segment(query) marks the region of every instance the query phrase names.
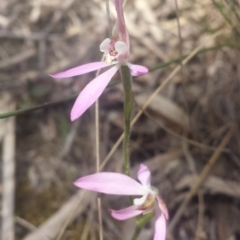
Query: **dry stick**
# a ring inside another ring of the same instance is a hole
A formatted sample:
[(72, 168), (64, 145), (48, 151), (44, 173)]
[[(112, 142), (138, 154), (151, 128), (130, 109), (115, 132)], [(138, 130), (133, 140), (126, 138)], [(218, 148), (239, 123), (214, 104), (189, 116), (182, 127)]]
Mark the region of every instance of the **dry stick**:
[(85, 225), (82, 232), (80, 240), (81, 238), (81, 240), (85, 240), (89, 239), (88, 236), (90, 232), (91, 228), (91, 224), (93, 220), (93, 212), (92, 212), (94, 210), (91, 210), (91, 211), (88, 215), (87, 218), (87, 219), (85, 223)]
[(203, 230), (204, 222), (204, 209), (205, 209), (204, 205), (204, 201), (203, 192), (199, 191), (198, 196), (199, 205), (198, 209), (199, 215), (198, 213), (198, 218), (197, 223), (195, 236), (194, 240), (200, 240), (202, 239), (201, 234)]
[(218, 159), (223, 149), (227, 144), (230, 140), (233, 135), (234, 131), (232, 127), (225, 136), (214, 153), (213, 154), (206, 165), (205, 166), (200, 175), (196, 181), (192, 186), (188, 194), (182, 203), (176, 214), (174, 216), (168, 227), (168, 232), (171, 232), (174, 228), (178, 222), (180, 218), (184, 212), (188, 204), (194, 195), (207, 177), (214, 165)]
[[(186, 99), (184, 92), (184, 77), (183, 72), (182, 55), (182, 42), (181, 27), (180, 23), (179, 14), (178, 0), (175, 0), (175, 5), (176, 11), (178, 32), (179, 44), (179, 54), (181, 70), (182, 85), (182, 89), (181, 87), (184, 102), (185, 106), (186, 109), (185, 109), (188, 114), (189, 114), (188, 107)], [(194, 175), (196, 175), (196, 171), (195, 167), (194, 162), (191, 157), (186, 153), (188, 148), (187, 143), (188, 142), (182, 142), (183, 148), (184, 151), (190, 167), (190, 169)], [(185, 127), (183, 130), (183, 134), (184, 138), (187, 138), (187, 133)], [(189, 121), (190, 123), (190, 119), (189, 117)]]
[[(96, 172), (100, 172), (100, 150), (99, 143), (100, 139), (99, 126), (99, 100), (97, 99), (95, 103), (95, 135), (96, 153)], [(98, 214), (99, 232), (99, 239), (102, 240), (103, 240), (103, 234), (102, 219), (102, 215), (101, 200), (101, 196), (99, 193), (97, 196), (97, 208)], [(101, 70), (98, 70), (95, 76), (97, 77), (100, 73)], [(101, 60), (103, 60), (104, 56), (103, 54)]]
[[(200, 192), (200, 191), (197, 193), (198, 197), (198, 217), (196, 227), (195, 236), (194, 240), (198, 240), (198, 235), (199, 237), (202, 229), (202, 228), (204, 208), (204, 202), (203, 193)], [(194, 177), (198, 178), (198, 174), (196, 168), (195, 162), (190, 152), (189, 153), (188, 145), (186, 142), (182, 142), (184, 152), (188, 163), (193, 176)]]
[[(185, 96), (186, 96), (184, 89), (184, 82), (185, 84), (184, 80), (183, 67), (182, 61), (183, 57), (182, 50), (182, 41), (183, 43), (181, 32), (181, 28), (179, 16), (179, 13), (178, 0), (175, 0), (175, 4), (177, 20), (178, 33), (179, 43), (179, 52), (180, 62), (181, 70), (182, 86), (182, 92), (184, 103), (187, 113), (189, 113), (189, 111), (186, 98)], [(186, 135), (186, 131), (184, 131), (184, 135)]]
[[(166, 79), (164, 79), (162, 83), (152, 94), (148, 99), (142, 108), (138, 112), (131, 122), (131, 127), (135, 124), (144, 111), (152, 101), (160, 92), (173, 77), (180, 71), (181, 67), (179, 66), (177, 66)], [(107, 163), (121, 143), (123, 139), (124, 135), (122, 134), (114, 145), (111, 150), (106, 157), (102, 163), (100, 167), (101, 170)], [(195, 56), (197, 52), (201, 49), (204, 44), (200, 44), (199, 46), (194, 49), (182, 63), (184, 65), (191, 59)], [(221, 30), (212, 35), (212, 39), (213, 39), (220, 35), (223, 31), (224, 30)]]
[[(16, 223), (30, 231), (34, 231), (37, 230), (37, 227), (35, 226), (31, 223), (20, 217), (16, 216), (14, 217), (15, 219), (15, 223)], [(48, 240), (48, 238), (46, 238), (43, 234), (42, 236), (42, 240)], [(0, 209), (0, 214), (2, 218), (2, 212)]]
[[(168, 133), (182, 141), (197, 147), (205, 149), (211, 151), (215, 151), (216, 149), (216, 147), (211, 147), (202, 143), (195, 141), (184, 136), (180, 135), (167, 127), (163, 124), (158, 121), (153, 117), (151, 115), (147, 110), (142, 110), (145, 115), (153, 122), (159, 127), (163, 129)], [(229, 152), (229, 150), (228, 149), (224, 149), (223, 152)], [(141, 109), (140, 105), (139, 107), (138, 105), (139, 109)]]
[[(1, 239), (6, 240), (15, 240), (14, 213), (14, 204), (15, 182), (15, 161), (14, 163), (15, 157), (15, 118), (14, 118), (3, 121), (1, 125), (6, 125), (2, 126), (5, 130), (3, 138), (3, 146), (2, 150), (3, 158), (3, 169), (2, 167), (3, 172), (2, 187), (3, 185), (2, 200), (2, 228)], [(15, 108), (14, 104), (12, 108)], [(10, 103), (5, 103), (8, 104)], [(8, 109), (11, 110), (13, 109)]]
[[(100, 163), (99, 144), (99, 112), (98, 99), (95, 104), (95, 122), (96, 134), (95, 138), (96, 142), (96, 172), (98, 172), (102, 169), (99, 167)], [(85, 191), (82, 191), (81, 196), (81, 198), (76, 204), (75, 208), (74, 206), (73, 208), (60, 231), (56, 239), (56, 240), (60, 240), (62, 237), (69, 223), (71, 222), (72, 218), (72, 217), (79, 207), (81, 203), (81, 199), (84, 199)], [(102, 220), (101, 203), (101, 199), (98, 195), (97, 200), (98, 215), (99, 223), (99, 236), (100, 240), (103, 240)], [(96, 76), (98, 76), (100, 72), (100, 70), (98, 70), (96, 74)]]
[[(20, 217), (16, 216), (15, 217), (15, 222), (26, 229), (30, 231), (34, 231), (38, 228), (37, 227), (28, 221), (27, 221), (24, 219)], [(43, 240), (47, 239), (46, 238), (45, 239), (43, 235)]]
[[(71, 216), (75, 216), (79, 215), (79, 213), (83, 211), (84, 207), (88, 204), (90, 203), (85, 200), (90, 196), (90, 193), (85, 191), (80, 190), (72, 196), (59, 210), (40, 226), (37, 229), (37, 230), (29, 234), (25, 237), (24, 236), (23, 240), (43, 240), (48, 239), (48, 240), (52, 239), (59, 240), (59, 236), (62, 236), (66, 228), (73, 217)], [(57, 239), (55, 237), (58, 235)], [(58, 232), (61, 231), (60, 233)]]
[[(187, 161), (189, 165), (193, 175), (197, 177), (197, 173), (195, 164), (188, 150), (188, 144), (185, 140), (184, 142), (182, 142), (184, 152), (186, 156)], [(181, 32), (181, 27), (180, 23), (179, 14), (178, 0), (175, 0), (175, 4), (177, 19), (178, 32), (179, 42), (179, 57), (182, 59), (182, 41), (183, 43)], [(181, 71), (182, 83), (182, 87), (181, 87), (184, 103), (187, 112), (189, 115), (189, 110), (186, 97), (185, 84), (183, 70), (183, 65), (181, 60), (180, 61)], [(201, 226), (201, 220), (200, 222), (201, 216), (201, 210), (200, 212), (201, 207), (200, 206), (203, 201), (203, 199), (202, 194), (198, 193), (199, 208), (199, 212), (197, 225), (196, 236)], [(187, 137), (187, 133), (185, 129), (184, 128), (183, 134), (186, 139)], [(191, 120), (189, 117), (189, 122), (190, 128), (191, 130)]]
[[(100, 151), (99, 144), (100, 140), (99, 121), (99, 100), (97, 99), (95, 103), (95, 131), (96, 143), (95, 141), (96, 147), (96, 172), (100, 172)], [(102, 195), (98, 194), (97, 199), (98, 221), (99, 225), (99, 239), (102, 240), (103, 240), (103, 230), (102, 215), (101, 200), (101, 196)], [(112, 37), (110, 36), (111, 32), (111, 24), (110, 13), (109, 0), (106, 0), (106, 11), (107, 15), (108, 27), (109, 37)], [(100, 70), (98, 70), (96, 74), (96, 76), (98, 76), (100, 72)], [(104, 55), (103, 54), (102, 57), (102, 61), (104, 57)]]
[[(62, 237), (65, 231), (65, 230), (67, 227), (72, 218), (72, 217), (74, 214), (79, 208), (81, 204), (81, 202), (85, 195), (85, 191), (79, 191), (76, 195), (77, 198), (77, 195), (80, 195), (78, 201), (76, 201), (75, 205), (72, 209), (67, 217), (67, 218), (58, 235), (56, 238), (56, 240), (60, 240)], [(27, 238), (24, 240), (28, 240)], [(34, 238), (30, 238), (28, 239), (32, 239)], [(72, 200), (74, 201), (73, 197)]]
[[(97, 101), (95, 103), (95, 128), (96, 134), (95, 132), (96, 142), (96, 172), (100, 172), (100, 159), (99, 142), (100, 138), (99, 127), (99, 103), (98, 98)], [(103, 235), (102, 218), (102, 213), (101, 202), (101, 198), (100, 194), (98, 194), (97, 201), (98, 216), (99, 228), (99, 239), (102, 240), (103, 240)]]
[[(36, 231), (37, 229), (37, 227), (31, 223), (20, 217), (16, 216), (15, 217), (15, 223), (16, 223), (30, 231)], [(46, 236), (42, 235), (41, 237), (42, 239), (40, 240), (49, 240)], [(2, 213), (0, 210), (0, 215), (2, 215)]]

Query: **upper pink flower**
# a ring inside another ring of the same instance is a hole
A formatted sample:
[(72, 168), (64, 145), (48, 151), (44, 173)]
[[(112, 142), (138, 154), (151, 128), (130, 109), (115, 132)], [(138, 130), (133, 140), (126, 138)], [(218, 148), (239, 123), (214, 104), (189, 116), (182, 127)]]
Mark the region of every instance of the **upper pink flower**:
[(143, 164), (141, 164), (138, 173), (138, 179), (140, 183), (124, 174), (107, 172), (103, 172), (90, 175), (80, 178), (74, 183), (77, 187), (93, 191), (107, 194), (122, 195), (128, 195), (130, 196), (139, 195), (142, 197), (133, 199), (133, 205), (127, 208), (116, 211), (111, 209), (111, 214), (114, 218), (119, 220), (123, 220), (137, 216), (141, 214), (145, 214), (154, 211), (155, 213), (155, 229), (154, 240), (165, 240), (166, 232), (166, 219), (168, 219), (168, 211), (164, 202), (158, 194), (158, 190), (150, 185), (151, 174), (148, 168)]
[(122, 6), (122, 0), (115, 0), (115, 4), (117, 15), (117, 30), (118, 36), (116, 39), (112, 39), (106, 38), (100, 45), (100, 51), (104, 53), (105, 58), (105, 62), (94, 62), (86, 64), (70, 69), (66, 71), (50, 75), (54, 78), (66, 78), (84, 74), (90, 72), (100, 69), (108, 67), (114, 64), (114, 66), (95, 78), (82, 90), (77, 98), (71, 111), (71, 120), (74, 121), (79, 117), (97, 100), (121, 65), (127, 65), (131, 70), (131, 76), (139, 76), (147, 73), (149, 71), (146, 67), (139, 65), (134, 65), (129, 62), (129, 52), (130, 48), (128, 32), (125, 24)]

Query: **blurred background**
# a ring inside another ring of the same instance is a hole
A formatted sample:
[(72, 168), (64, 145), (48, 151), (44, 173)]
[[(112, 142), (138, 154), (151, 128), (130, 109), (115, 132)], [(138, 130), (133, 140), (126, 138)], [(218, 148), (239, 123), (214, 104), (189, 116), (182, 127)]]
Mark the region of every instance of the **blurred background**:
[[(156, 187), (167, 204), (170, 214), (168, 239), (177, 240), (240, 240), (240, 134), (239, 130), (240, 116), (240, 4), (238, 0), (180, 0), (176, 1), (172, 0), (128, 0), (124, 12), (131, 43), (130, 59), (132, 63), (146, 65), (151, 71), (148, 75), (133, 79), (133, 89), (136, 101), (134, 115), (144, 104), (154, 91), (165, 84), (132, 128), (131, 145), (131, 175), (134, 179), (140, 163), (145, 163), (152, 172), (152, 185)], [(99, 44), (108, 36), (108, 23), (106, 15), (106, 3), (102, 0), (0, 0), (0, 113), (33, 107), (47, 103), (55, 103), (17, 116), (0, 120), (0, 166), (1, 170), (0, 201), (2, 206), (1, 215), (2, 225), (7, 224), (9, 234), (1, 232), (2, 240), (44, 240), (50, 239), (67, 240), (86, 239), (93, 240), (98, 239), (98, 226), (95, 194), (77, 189), (72, 183), (79, 177), (95, 172), (95, 142), (94, 107), (90, 108), (81, 118), (74, 122), (70, 122), (70, 111), (76, 96), (89, 81), (95, 77), (94, 73), (67, 79), (53, 79), (47, 75), (86, 63), (100, 60)], [(102, 163), (123, 131), (123, 90), (120, 83), (106, 89), (100, 100), (100, 154)], [(131, 238), (135, 224), (135, 220), (120, 222), (111, 218), (108, 209), (120, 209), (130, 205), (127, 197), (103, 195), (102, 200), (104, 239), (109, 240), (116, 239), (127, 240)], [(104, 165), (104, 171), (122, 172), (123, 154), (120, 145)], [(154, 228), (153, 220), (143, 229), (139, 239), (145, 240), (152, 239)], [(114, 25), (116, 16), (113, 4), (110, 0), (111, 27)], [(186, 63), (180, 60), (194, 51), (195, 55)], [(117, 74), (112, 81), (117, 83), (119, 79)], [(11, 173), (15, 163), (15, 174)], [(179, 71), (173, 75), (176, 66)], [(16, 208), (12, 214), (12, 205)], [(11, 225), (12, 216), (15, 224)]]

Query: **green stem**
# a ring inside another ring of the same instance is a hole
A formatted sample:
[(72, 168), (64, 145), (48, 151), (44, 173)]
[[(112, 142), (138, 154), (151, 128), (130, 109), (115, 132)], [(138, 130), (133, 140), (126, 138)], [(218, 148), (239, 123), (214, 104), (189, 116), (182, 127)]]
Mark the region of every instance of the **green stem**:
[(142, 229), (143, 228), (141, 228), (137, 226), (136, 227), (134, 233), (131, 239), (132, 240), (137, 240), (138, 237)]
[(123, 85), (125, 97), (124, 98), (124, 135), (123, 146), (124, 158), (124, 162), (125, 174), (129, 176), (130, 160), (130, 152), (129, 148), (130, 134), (130, 128), (131, 118), (134, 102), (131, 85), (132, 83), (132, 79), (130, 70), (128, 66), (123, 65), (120, 69), (120, 73)]
[(9, 117), (21, 115), (29, 112), (39, 110), (47, 107), (51, 107), (59, 104), (64, 103), (68, 101), (70, 101), (74, 99), (78, 96), (78, 94), (74, 94), (74, 95), (68, 97), (64, 99), (59, 100), (51, 102), (47, 102), (36, 106), (34, 107), (25, 108), (17, 110), (10, 112), (8, 112), (0, 114), (0, 119), (7, 118)]
[[(73, 100), (75, 100), (79, 94), (78, 92), (78, 94), (74, 94), (64, 99), (54, 101), (50, 102), (46, 102), (42, 104), (32, 107), (19, 109), (14, 111), (4, 113), (0, 114), (0, 119), (2, 119), (7, 118), (24, 114), (34, 111), (44, 109), (48, 107), (50, 107), (63, 103)], [(113, 82), (109, 84), (108, 84), (107, 88), (110, 87), (117, 85), (120, 81), (115, 81), (117, 82)]]
[[(124, 162), (125, 174), (129, 176), (130, 162), (130, 151), (129, 147), (130, 137), (130, 128), (132, 112), (134, 103), (134, 99), (131, 86), (132, 82), (132, 78), (131, 73), (129, 67), (124, 65), (120, 69), (120, 73), (123, 85), (125, 97), (124, 98), (124, 137), (123, 142)], [(151, 213), (147, 214), (142, 217), (137, 218), (137, 222), (135, 231), (133, 235), (132, 240), (136, 240), (138, 237), (144, 225), (152, 218), (153, 214), (154, 213)]]
[(133, 235), (131, 239), (132, 240), (137, 240), (138, 237), (142, 229), (146, 223), (150, 221), (154, 214), (152, 213), (153, 212), (149, 213), (139, 218), (138, 218), (136, 227)]

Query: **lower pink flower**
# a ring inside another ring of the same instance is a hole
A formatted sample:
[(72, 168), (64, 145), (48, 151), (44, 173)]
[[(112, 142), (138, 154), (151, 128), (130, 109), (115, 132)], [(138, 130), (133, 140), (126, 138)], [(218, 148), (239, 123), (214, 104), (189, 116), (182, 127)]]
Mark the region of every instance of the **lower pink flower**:
[(155, 213), (155, 227), (154, 240), (165, 240), (166, 234), (166, 219), (168, 219), (168, 211), (166, 206), (164, 202), (160, 196), (159, 197), (157, 189), (151, 186), (150, 183), (151, 174), (148, 168), (142, 163), (138, 172), (138, 179), (140, 183), (124, 174), (108, 172), (103, 172), (90, 175), (80, 178), (74, 183), (77, 187), (101, 193), (118, 195), (141, 196), (140, 198), (134, 198), (133, 205), (127, 208), (116, 211), (117, 210), (110, 210), (113, 218), (120, 220), (125, 220), (137, 216), (141, 214), (145, 214), (154, 211)]

